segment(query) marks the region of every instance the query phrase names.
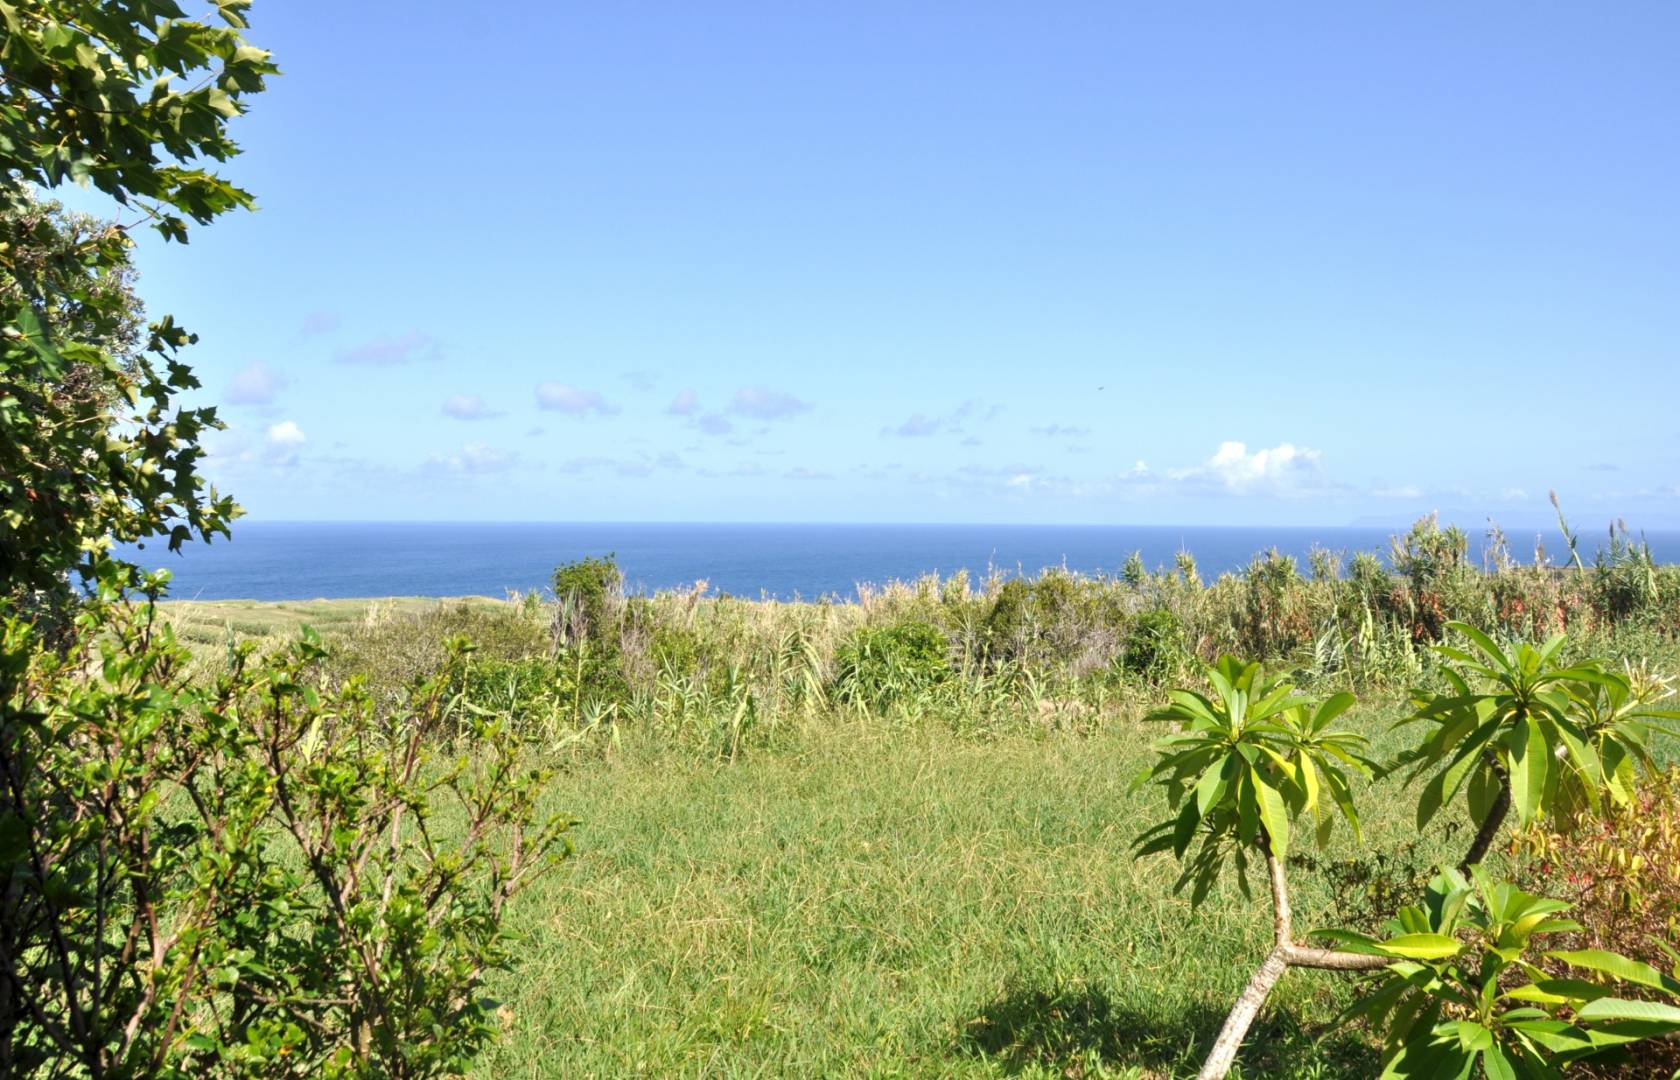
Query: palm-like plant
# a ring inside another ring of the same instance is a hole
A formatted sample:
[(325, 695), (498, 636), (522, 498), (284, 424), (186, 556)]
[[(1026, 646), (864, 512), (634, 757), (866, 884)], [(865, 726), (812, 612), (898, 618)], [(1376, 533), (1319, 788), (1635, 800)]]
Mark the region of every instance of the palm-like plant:
[[(1193, 882), (1192, 903), (1201, 903), (1227, 862), (1234, 864), (1245, 893), (1247, 860), (1257, 855), (1266, 864), (1273, 902), (1274, 946), (1235, 1005), (1200, 1074), (1205, 1079), (1226, 1076), (1247, 1029), (1276, 982), (1290, 965), (1362, 971), (1386, 965), (1391, 957), (1310, 948), (1295, 942), (1284, 863), (1294, 820), (1304, 814), (1313, 818), (1320, 844), (1327, 840), (1338, 813), (1358, 832), (1358, 821), (1347, 773), (1369, 774), (1372, 764), (1362, 755), (1366, 740), (1357, 733), (1332, 727), (1332, 722), (1356, 702), (1351, 694), (1339, 693), (1319, 703), (1294, 694), (1295, 687), (1282, 679), (1266, 679), (1258, 662), (1245, 664), (1228, 656), (1206, 670), (1212, 694), (1183, 689), (1171, 691), (1168, 705), (1147, 718), (1179, 725), (1179, 731), (1158, 743), (1159, 761), (1139, 776), (1134, 788), (1154, 780), (1165, 788), (1172, 815), (1137, 838), (1139, 856), (1170, 850), (1185, 865), (1176, 887)], [(1199, 834), (1202, 840), (1193, 858), (1185, 859)]]
[(1394, 766), (1413, 765), (1408, 782), (1432, 773), (1418, 803), (1417, 820), (1420, 829), (1463, 790), (1478, 829), (1459, 871), (1481, 862), (1513, 807), (1522, 826), (1557, 807), (1560, 784), (1574, 791), (1595, 808), (1605, 785), (1604, 751), (1639, 756), (1623, 733), (1634, 730), (1626, 723), (1597, 722), (1588, 702), (1601, 702), (1600, 713), (1613, 715), (1629, 684), (1593, 660), (1567, 666), (1558, 659), (1566, 639), (1561, 633), (1538, 647), (1524, 642), (1508, 653), (1482, 631), (1458, 621), (1447, 626), (1468, 641), (1468, 648), (1438, 645), (1436, 651), (1459, 666), (1442, 667), (1451, 692), (1415, 695), (1416, 710), (1400, 724), (1424, 722), (1435, 725), (1418, 745)]

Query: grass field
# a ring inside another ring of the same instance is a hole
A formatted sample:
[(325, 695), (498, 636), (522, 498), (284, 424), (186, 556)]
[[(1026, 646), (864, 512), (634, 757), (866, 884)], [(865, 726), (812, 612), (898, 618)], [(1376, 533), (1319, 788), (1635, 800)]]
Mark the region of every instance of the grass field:
[[(1170, 892), (1176, 870), (1170, 858), (1133, 861), (1128, 841), (1160, 808), (1156, 792), (1127, 795), (1129, 780), (1148, 758), (1144, 725), (1119, 723), (1092, 737), (1017, 738), (986, 744), (864, 723), (803, 736), (793, 749), (719, 766), (629, 749), (567, 774), (552, 796), (582, 820), (571, 864), (521, 899), (513, 920), (523, 939), (517, 973), (503, 984), (508, 1031), (481, 1066), (483, 1076), (897, 1076), (1154, 1077), (1192, 1073), (1231, 1001), (1269, 945), (1270, 918), (1263, 892), (1252, 904), (1228, 887), (1197, 913)], [(1358, 1036), (1339, 1032), (1314, 1045), (1347, 997), (1346, 977), (1301, 971), (1288, 976), (1249, 1042), (1244, 1076), (1369, 1076), (1375, 1059)], [(1373, 846), (1393, 848), (1411, 835), (1409, 807), (1373, 792), (1367, 797)], [(1315, 874), (1297, 872), (1301, 926), (1311, 927), (1330, 899)], [(1388, 725), (1369, 713), (1365, 725), (1380, 731)]]
[[(653, 608), (655, 641), (692, 642), (723, 659), (680, 676), (663, 667), (614, 704), (616, 721), (584, 725), (547, 797), (578, 822), (573, 858), (518, 899), (508, 919), (518, 938), (515, 969), (493, 983), (505, 1029), (475, 1068), (479, 1077), (1173, 1077), (1194, 1075), (1230, 1005), (1271, 944), (1271, 909), (1261, 880), (1251, 900), (1226, 880), (1199, 910), (1172, 892), (1178, 865), (1168, 856), (1134, 860), (1131, 840), (1165, 813), (1159, 791), (1128, 792), (1162, 730), (1141, 720), (1159, 685), (1049, 679), (1054, 661), (1038, 660), (1003, 697), (954, 694), (955, 680), (920, 689), (912, 704), (886, 709), (794, 706), (780, 645), (808, 631), (821, 652), (813, 667), (833, 686), (836, 652), (860, 624), (899, 625), (909, 616), (885, 603), (839, 610), (729, 602), (700, 604), (675, 596)], [(166, 614), (189, 641), (220, 642), (232, 631), (274, 640), (309, 622), (346, 654), (346, 670), (398, 683), (440, 660), (430, 643), (445, 632), (474, 634), (508, 679), (550, 647), (551, 614), (478, 597), (465, 603), (404, 598), (293, 603), (167, 603)], [(1291, 867), (1298, 933), (1327, 924), (1371, 930), (1370, 914), (1396, 904), (1364, 904), (1360, 874), (1387, 860), (1378, 877), (1415, 900), (1416, 874), (1464, 853), (1461, 805), (1419, 837), (1413, 823), (1417, 794), (1392, 781), (1355, 783), (1367, 835), (1360, 849), (1343, 829), (1323, 857), (1341, 867)], [(1379, 1070), (1368, 1034), (1334, 1022), (1356, 986), (1351, 976), (1297, 969), (1287, 974), (1246, 1039), (1240, 1077), (1367, 1078)], [(1405, 707), (1403, 682), (1387, 681), (1345, 718), (1386, 760), (1416, 736), (1390, 730)], [(730, 761), (705, 733), (754, 700), (777, 712)], [(507, 700), (573, 722), (569, 660), (536, 669), (568, 692)], [(1639, 631), (1601, 643), (1641, 653), (1670, 670), (1677, 659), (1669, 639)], [(1318, 671), (1295, 662), (1318, 694), (1348, 683), (1349, 670)], [(1075, 706), (1069, 726), (1045, 722), (1044, 704)], [(927, 614), (927, 598), (908, 593), (887, 600)], [(1418, 655), (1399, 626), (1400, 660)]]
[(189, 643), (222, 644), (230, 630), (241, 637), (276, 638), (293, 636), (303, 625), (310, 625), (325, 637), (342, 633), (374, 616), (417, 616), (447, 605), (504, 606), (505, 601), (484, 597), (435, 598), (419, 597), (393, 597), (373, 599), (319, 599), (307, 601), (261, 601), (245, 600), (197, 601), (169, 600), (159, 606), (174, 624), (178, 635)]

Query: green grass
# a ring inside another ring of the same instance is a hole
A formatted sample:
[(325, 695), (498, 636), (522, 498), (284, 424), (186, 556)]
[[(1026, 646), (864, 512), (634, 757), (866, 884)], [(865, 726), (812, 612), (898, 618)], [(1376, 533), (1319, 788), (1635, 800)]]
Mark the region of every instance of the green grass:
[(239, 636), (272, 639), (293, 637), (303, 625), (310, 625), (324, 636), (343, 634), (373, 617), (386, 616), (418, 617), (446, 606), (505, 607), (507, 602), (487, 597), (474, 596), (454, 598), (394, 597), (371, 599), (319, 599), (308, 601), (263, 601), (243, 600), (201, 601), (167, 600), (159, 606), (165, 617), (174, 624), (177, 635), (188, 643), (222, 645), (230, 629)]
[[(1229, 1005), (1269, 945), (1269, 910), (1263, 892), (1250, 902), (1228, 887), (1197, 912), (1170, 891), (1176, 872), (1170, 857), (1133, 861), (1128, 841), (1162, 809), (1158, 792), (1126, 793), (1155, 731), (1121, 720), (1094, 737), (1014, 738), (983, 745), (931, 730), (888, 730), (869, 722), (806, 734), (794, 749), (718, 766), (655, 751), (622, 751), (568, 773), (552, 790), (555, 803), (582, 818), (571, 863), (520, 899), (511, 923), (522, 939), (517, 972), (500, 983), (508, 1031), (480, 1066), (481, 1076), (679, 1076), (1156, 1077), (1191, 1073)], [(1244, 1076), (1371, 1076), (1374, 1059), (1356, 1034), (1334, 1033), (1319, 1047), (1314, 1041), (1347, 998), (1348, 978), (1293, 971), (1250, 1036)], [(1392, 846), (1410, 836), (1410, 799), (1367, 794), (1374, 844)], [(1310, 928), (1329, 900), (1325, 886), (1305, 871), (1295, 873), (1299, 925)]]
[[(1081, 679), (1043, 656), (1023, 660), (1013, 679), (977, 676), (971, 663), (883, 718), (821, 704), (809, 715), (792, 703), (788, 679), (806, 673), (829, 686), (858, 627), (939, 624), (949, 615), (933, 591), (902, 588), (850, 606), (785, 605), (663, 597), (611, 630), (631, 690), (601, 727), (557, 711), (568, 766), (551, 787), (552, 805), (580, 819), (575, 857), (511, 908), (518, 967), (494, 982), (507, 1028), (475, 1073), (495, 1077), (1165, 1077), (1193, 1075), (1226, 1010), (1270, 945), (1270, 906), (1261, 880), (1251, 900), (1226, 881), (1198, 911), (1171, 892), (1178, 868), (1169, 856), (1133, 860), (1130, 840), (1165, 813), (1160, 792), (1127, 793), (1160, 730), (1135, 719), (1159, 688), (1097, 668)], [(188, 640), (222, 642), (227, 630), (276, 640), (308, 621), (334, 640), (339, 673), (364, 673), (386, 698), (441, 662), (441, 637), (463, 632), (483, 646), (482, 662), (508, 664), (548, 654), (553, 610), (473, 597), (465, 600), (168, 603), (166, 610)], [(1348, 975), (1296, 970), (1287, 975), (1248, 1037), (1240, 1075), (1290, 1078), (1369, 1077), (1377, 1063), (1363, 1032), (1333, 1025), (1355, 982)], [(1363, 850), (1340, 832), (1328, 860), (1387, 858), (1403, 903), (1417, 897), (1407, 866), (1457, 861), (1468, 841), (1457, 806), (1420, 838), (1412, 823), (1418, 794), (1391, 782), (1355, 785), (1367, 832)], [(1298, 933), (1372, 914), (1352, 869), (1291, 867)], [(1428, 655), (1400, 626), (1394, 677), (1366, 689), (1347, 723), (1373, 737), (1373, 756), (1389, 759), (1416, 735), (1389, 730), (1403, 709), (1408, 663)], [(1650, 657), (1666, 670), (1680, 661), (1669, 631), (1636, 626), (1590, 645)], [(716, 726), (750, 700), (760, 709), (739, 760), (720, 764)], [(686, 675), (654, 664), (654, 643), (692, 646)], [(1347, 685), (1350, 670), (1302, 670), (1314, 694)], [(1067, 623), (1074, 643), (1099, 641), (1104, 626)]]

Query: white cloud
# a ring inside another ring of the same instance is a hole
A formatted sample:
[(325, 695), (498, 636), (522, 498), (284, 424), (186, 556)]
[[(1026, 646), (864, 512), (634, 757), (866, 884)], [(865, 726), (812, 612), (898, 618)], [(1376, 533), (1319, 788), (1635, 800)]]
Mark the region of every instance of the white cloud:
[(719, 413), (703, 413), (698, 416), (695, 422), (701, 431), (710, 435), (724, 435), (733, 431), (733, 423)]
[(679, 456), (671, 452), (663, 452), (656, 457), (644, 453), (634, 459), (622, 459), (604, 456), (586, 456), (567, 459), (558, 464), (558, 471), (565, 474), (583, 474), (609, 471), (623, 477), (647, 477), (660, 470), (681, 470), (687, 467)]
[(812, 406), (792, 395), (760, 386), (738, 389), (729, 407), (730, 412), (755, 419), (766, 420), (784, 419), (808, 410)]
[(469, 394), (454, 394), (443, 403), (442, 410), (443, 414), (464, 421), (474, 421), (499, 416), (503, 414), (490, 409), (481, 396)]
[(1321, 467), (1321, 453), (1317, 450), (1299, 447), (1287, 441), (1271, 448), (1258, 449), (1250, 453), (1242, 441), (1226, 441), (1221, 444), (1212, 457), (1200, 465), (1167, 471), (1168, 479), (1180, 482), (1208, 484), (1238, 493), (1264, 489), (1294, 488), (1317, 477)]
[(338, 351), (337, 358), (339, 362), (349, 364), (383, 366), (404, 364), (424, 353), (435, 353), (435, 343), (428, 335), (412, 332), (396, 337), (376, 340)]
[(901, 424), (894, 426), (886, 426), (881, 429), (881, 435), (886, 436), (909, 437), (926, 437), (937, 433), (943, 425), (941, 421), (916, 412)]
[(300, 336), (307, 337), (313, 337), (331, 333), (339, 328), (342, 320), (338, 313), (326, 310), (315, 310), (306, 315), (300, 328)]
[(290, 466), (296, 464), (301, 449), (307, 442), (307, 437), (298, 425), (293, 420), (284, 420), (269, 426), (266, 431), (265, 452), (267, 459), (273, 464), (281, 466)]
[(259, 359), (252, 362), (237, 374), (229, 385), (224, 398), (230, 405), (271, 405), (287, 381), (280, 374)]
[(429, 457), (427, 464), (435, 468), (441, 468), (451, 473), (476, 475), (504, 471), (514, 463), (514, 456), (506, 451), (491, 447), (481, 442), (468, 442), (463, 445), (458, 453), (451, 455)]
[(667, 410), (670, 415), (683, 416), (690, 416), (696, 412), (699, 405), (696, 392), (691, 389), (683, 389), (674, 397)]
[(229, 427), (222, 429), (213, 429), (204, 433), (203, 445), (208, 458), (219, 463), (231, 462), (246, 463), (255, 459), (247, 433), (235, 427)]
[(535, 389), (536, 402), (540, 408), (575, 415), (593, 414), (608, 415), (618, 412), (617, 408), (603, 398), (598, 392), (579, 389), (557, 381), (550, 380), (539, 384)]

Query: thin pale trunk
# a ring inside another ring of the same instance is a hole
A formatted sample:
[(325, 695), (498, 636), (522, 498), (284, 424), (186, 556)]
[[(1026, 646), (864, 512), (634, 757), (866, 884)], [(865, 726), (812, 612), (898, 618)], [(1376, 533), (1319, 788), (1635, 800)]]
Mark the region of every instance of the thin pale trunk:
[(1271, 852), (1267, 841), (1263, 836), (1261, 842), (1267, 864), (1274, 908), (1274, 946), (1233, 1006), (1198, 1076), (1198, 1080), (1223, 1080), (1231, 1068), (1248, 1030), (1275, 985), (1291, 965), (1330, 970), (1355, 971), (1380, 969), (1392, 962), (1389, 958), (1300, 946), (1294, 943), (1292, 935), (1292, 914), (1283, 865)]
[(1287, 969), (1289, 964), (1282, 949), (1274, 948), (1256, 971), (1233, 1007), (1198, 1076), (1198, 1080), (1223, 1080), (1231, 1069), (1247, 1031), (1273, 988)]

